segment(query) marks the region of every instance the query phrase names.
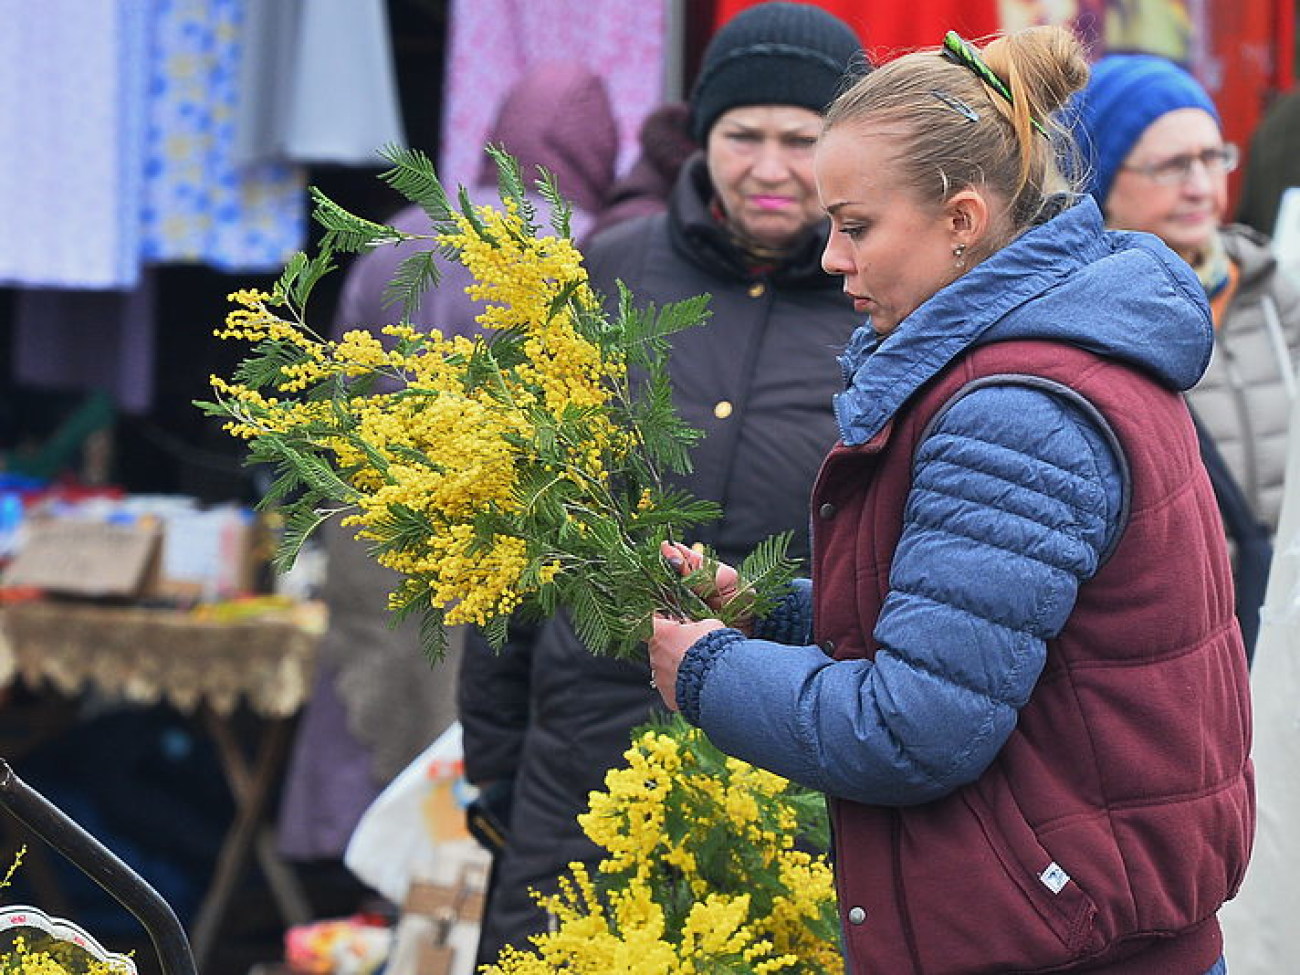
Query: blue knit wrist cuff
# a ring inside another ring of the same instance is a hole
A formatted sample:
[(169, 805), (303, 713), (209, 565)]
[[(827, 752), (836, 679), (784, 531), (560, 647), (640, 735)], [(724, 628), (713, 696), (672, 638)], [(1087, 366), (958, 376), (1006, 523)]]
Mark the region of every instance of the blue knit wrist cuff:
[(744, 641), (745, 637), (740, 631), (728, 628), (721, 628), (709, 632), (694, 643), (684, 656), (679, 666), (675, 691), (678, 706), (682, 715), (693, 725), (699, 725), (700, 696), (703, 686), (718, 656), (734, 643)]
[(756, 638), (789, 645), (804, 645), (811, 640), (811, 587), (808, 580), (794, 580), (788, 593), (780, 599), (768, 614), (755, 621), (754, 634)]

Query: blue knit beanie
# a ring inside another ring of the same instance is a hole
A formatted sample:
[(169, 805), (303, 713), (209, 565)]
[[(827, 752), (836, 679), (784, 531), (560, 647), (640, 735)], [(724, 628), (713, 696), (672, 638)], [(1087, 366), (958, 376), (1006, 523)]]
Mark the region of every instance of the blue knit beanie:
[(1077, 97), (1078, 123), (1077, 138), (1090, 167), (1089, 191), (1103, 208), (1119, 168), (1147, 128), (1161, 116), (1178, 109), (1197, 108), (1208, 112), (1219, 124), (1220, 118), (1214, 103), (1205, 90), (1184, 68), (1163, 57), (1147, 54), (1113, 54), (1104, 57), (1092, 66), (1089, 82)]

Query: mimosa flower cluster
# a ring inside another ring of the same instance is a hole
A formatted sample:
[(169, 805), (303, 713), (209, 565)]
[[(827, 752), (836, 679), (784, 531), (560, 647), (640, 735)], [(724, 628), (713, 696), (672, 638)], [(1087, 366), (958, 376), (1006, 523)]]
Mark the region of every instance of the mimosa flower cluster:
[(633, 975), (686, 975), (794, 972), (822, 975), (842, 972), (832, 872), (824, 857), (796, 847), (797, 838), (823, 849), (827, 835), (823, 797), (791, 786), (787, 781), (722, 754), (697, 730), (678, 717), (637, 734), (626, 756), (628, 766), (608, 772), (605, 793), (592, 793), (590, 810), (579, 819), (587, 836), (607, 852), (594, 875), (576, 862), (556, 894), (537, 899), (558, 921), (553, 931), (533, 937), (531, 948), (508, 947), (485, 975), (545, 975), (558, 972)]
[[(212, 377), (215, 402), (199, 404), (250, 445), (250, 461), (272, 465), (278, 477), (263, 504), (283, 508), (287, 526), (279, 561), (285, 568), (311, 532), (327, 518), (337, 518), (369, 545), (374, 558), (401, 576), (389, 604), (398, 615), (423, 614), (427, 648), (439, 656), (448, 624), (475, 623), (499, 646), (511, 614), (569, 612), (581, 637), (595, 652), (635, 653), (657, 610), (689, 617), (712, 615), (697, 592), (704, 577), (681, 581), (660, 562), (658, 545), (720, 515), (718, 508), (673, 489), (668, 478), (689, 468), (689, 449), (698, 437), (674, 413), (665, 366), (668, 336), (705, 319), (704, 298), (647, 311), (625, 294), (613, 316), (594, 292), (568, 230), (568, 208), (545, 173), (537, 186), (551, 206), (551, 233), (543, 233), (514, 160), (494, 150), (501, 172), (501, 205), (450, 204), (427, 159), (417, 152), (389, 150), (394, 167), (383, 177), (431, 215), (426, 247), (403, 262), (389, 290), (409, 311), (438, 276), (437, 260), (459, 260), (473, 273), (469, 295), (485, 303), (474, 335), (453, 335), (403, 324), (374, 330), (362, 326), (333, 340), (313, 332), (305, 314), (312, 286), (333, 267), (332, 253), (421, 238), (351, 215), (318, 193), (316, 217), (328, 229), (317, 257), (295, 257), (271, 292), (237, 290), (221, 336), (250, 343), (252, 351), (231, 379)], [(791, 574), (782, 539), (773, 539), (741, 567), (747, 599), (728, 612), (754, 611), (779, 593)]]

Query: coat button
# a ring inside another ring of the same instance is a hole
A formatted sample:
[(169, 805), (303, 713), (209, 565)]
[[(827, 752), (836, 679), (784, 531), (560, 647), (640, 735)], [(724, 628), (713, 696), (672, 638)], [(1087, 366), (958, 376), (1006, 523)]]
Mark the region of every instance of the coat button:
[(729, 418), (733, 411), (733, 406), (731, 402), (725, 400), (716, 403), (713, 411), (716, 418), (723, 419)]
[(756, 282), (749, 287), (748, 291), (749, 297), (756, 298), (763, 296), (766, 291), (766, 285), (761, 282)]
[(828, 502), (821, 505), (819, 509), (819, 516), (824, 520), (830, 520), (835, 516), (836, 510), (835, 506)]
[(866, 918), (866, 913), (865, 909), (859, 906), (854, 906), (848, 911), (847, 916), (848, 921), (854, 925), (859, 925), (865, 922)]

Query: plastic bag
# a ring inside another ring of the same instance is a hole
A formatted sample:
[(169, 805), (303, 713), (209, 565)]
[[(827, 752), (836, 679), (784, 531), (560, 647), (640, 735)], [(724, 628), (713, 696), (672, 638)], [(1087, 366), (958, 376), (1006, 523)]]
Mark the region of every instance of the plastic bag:
[(472, 972), (491, 857), (467, 830), (465, 811), (475, 792), (464, 780), (461, 726), (455, 722), (385, 788), (361, 817), (345, 851), (344, 863), (359, 879), (402, 908), (386, 975), (467, 975)]

